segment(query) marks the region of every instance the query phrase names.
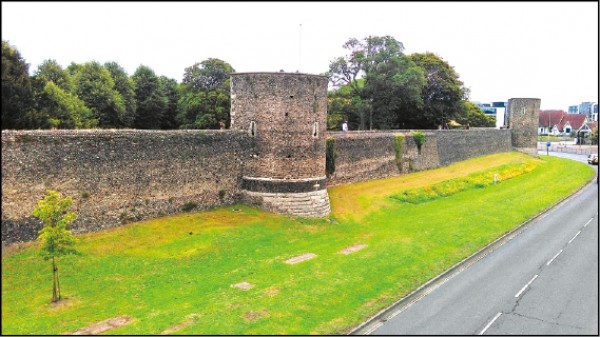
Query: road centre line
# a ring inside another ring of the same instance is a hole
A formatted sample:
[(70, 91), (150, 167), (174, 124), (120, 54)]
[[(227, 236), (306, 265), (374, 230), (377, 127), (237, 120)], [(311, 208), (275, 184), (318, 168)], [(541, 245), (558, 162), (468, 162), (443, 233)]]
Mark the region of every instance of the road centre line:
[(549, 266), (563, 251), (563, 249), (561, 249), (557, 254), (548, 261), (546, 265)]
[(514, 297), (516, 298), (520, 296), (525, 290), (538, 276), (537, 274), (520, 290)]
[(588, 224), (595, 218), (591, 218), (588, 222), (585, 222), (587, 223), (583, 226), (584, 228), (588, 226)]
[(569, 240), (568, 244), (570, 244), (581, 232), (581, 230), (577, 232), (574, 237), (570, 240)]
[(488, 328), (500, 317), (502, 313), (500, 311), (484, 328), (478, 335), (483, 335)]

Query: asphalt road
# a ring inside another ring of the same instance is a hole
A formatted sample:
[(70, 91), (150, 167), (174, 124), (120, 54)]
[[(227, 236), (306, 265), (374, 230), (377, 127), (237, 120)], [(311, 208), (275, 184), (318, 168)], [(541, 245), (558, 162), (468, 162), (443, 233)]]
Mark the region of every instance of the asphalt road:
[(385, 322), (375, 324), (370, 333), (377, 335), (401, 334), (416, 335), (423, 334), (432, 335), (523, 334), (552, 335), (557, 334), (598, 335), (598, 184), (590, 184), (582, 190), (527, 225), (521, 233), (463, 271), (451, 277), (418, 301), (407, 307)]

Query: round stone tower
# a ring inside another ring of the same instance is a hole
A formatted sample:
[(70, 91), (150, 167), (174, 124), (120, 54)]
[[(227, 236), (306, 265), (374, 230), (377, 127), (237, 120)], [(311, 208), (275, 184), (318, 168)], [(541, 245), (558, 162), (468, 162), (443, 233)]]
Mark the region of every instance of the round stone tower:
[(326, 186), (325, 164), (327, 96), (327, 78), (323, 76), (295, 73), (236, 73), (231, 75), (231, 128), (245, 131), (253, 139), (255, 146), (251, 157), (245, 160), (242, 181), (242, 193), (245, 201), (274, 212), (307, 217), (322, 217), (329, 214), (330, 206)]
[(513, 148), (521, 152), (537, 157), (537, 142), (538, 136), (537, 132), (539, 121), (539, 113), (541, 100), (536, 98), (512, 98), (508, 100), (508, 105), (506, 110), (507, 126), (511, 131), (512, 143)]

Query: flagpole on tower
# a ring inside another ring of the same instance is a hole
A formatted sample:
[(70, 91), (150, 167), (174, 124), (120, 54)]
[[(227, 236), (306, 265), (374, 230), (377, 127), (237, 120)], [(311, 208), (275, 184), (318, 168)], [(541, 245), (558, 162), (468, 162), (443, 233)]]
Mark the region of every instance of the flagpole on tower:
[(302, 36), (302, 24), (299, 24), (299, 50), (298, 52), (299, 56), (298, 63), (299, 61), (298, 68), (298, 72), (300, 72), (301, 64), (301, 60)]

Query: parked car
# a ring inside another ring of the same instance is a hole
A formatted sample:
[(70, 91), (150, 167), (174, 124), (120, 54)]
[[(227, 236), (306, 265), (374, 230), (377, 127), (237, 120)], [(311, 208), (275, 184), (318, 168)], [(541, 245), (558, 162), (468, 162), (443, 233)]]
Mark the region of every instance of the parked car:
[(592, 154), (588, 155), (587, 160), (588, 164), (597, 165), (598, 165), (598, 154), (596, 153), (597, 154)]

